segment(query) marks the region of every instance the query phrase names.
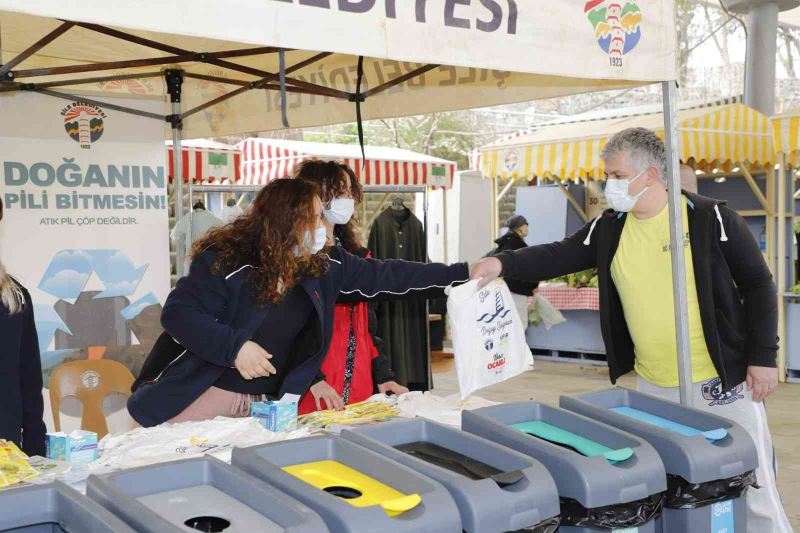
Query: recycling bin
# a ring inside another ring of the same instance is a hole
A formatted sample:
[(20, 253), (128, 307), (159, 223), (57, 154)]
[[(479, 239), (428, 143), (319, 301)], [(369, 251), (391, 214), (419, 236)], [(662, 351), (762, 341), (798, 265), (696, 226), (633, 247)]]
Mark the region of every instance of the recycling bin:
[(655, 533), (663, 504), (666, 479), (663, 464), (653, 447), (643, 440), (609, 426), (572, 412), (532, 401), (492, 406), (462, 413), (462, 429), (523, 453), (540, 461), (554, 478), (560, 498), (560, 533), (587, 532), (597, 533), (610, 530), (631, 530), (640, 533)]
[(603, 422), (630, 433), (650, 443), (661, 457), (667, 476), (667, 492), (661, 523), (663, 532), (680, 531), (690, 533), (732, 531), (747, 532), (745, 493), (754, 482), (758, 460), (754, 442), (744, 428), (727, 419), (638, 392), (621, 388), (613, 388), (574, 397), (561, 396), (560, 405), (565, 408)]
[(47, 484), (8, 489), (0, 492), (0, 531), (12, 531), (16, 533), (135, 533), (135, 531), (104, 508), (61, 482), (55, 482)]
[(447, 490), (437, 482), (380, 454), (333, 435), (326, 435), (274, 443), (248, 448), (235, 448), (232, 457), (232, 464), (277, 487), (299, 500), (319, 514), (333, 533), (406, 532), (450, 533), (461, 530), (461, 521), (458, 508)]
[(139, 533), (174, 533), (191, 531), (235, 533), (246, 533), (257, 531), (264, 533), (314, 533), (328, 531), (320, 517), (306, 506), (264, 482), (212, 457), (201, 457), (121, 471), (100, 476), (92, 475), (87, 479), (87, 495), (129, 524)]
[(471, 533), (498, 533), (525, 528), (538, 533), (549, 533), (557, 530), (559, 507), (558, 492), (551, 476), (541, 463), (527, 456), (474, 435), (423, 419), (413, 419), (368, 426), (342, 432), (342, 437), (409, 467), (439, 482), (447, 488), (459, 507), (464, 531)]

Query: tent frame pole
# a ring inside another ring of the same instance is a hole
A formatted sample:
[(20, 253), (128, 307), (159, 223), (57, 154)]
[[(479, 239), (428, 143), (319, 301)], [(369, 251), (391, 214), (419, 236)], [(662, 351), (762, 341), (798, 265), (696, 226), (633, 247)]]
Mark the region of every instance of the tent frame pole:
[(787, 217), (786, 201), (787, 193), (787, 167), (785, 155), (779, 154), (777, 174), (778, 184), (777, 199), (778, 203), (777, 208), (778, 223), (777, 230), (777, 263), (776, 267), (777, 275), (778, 321), (778, 334), (779, 340), (778, 361), (779, 377), (780, 381), (785, 381), (786, 353), (785, 301), (784, 296), (787, 287), (786, 280), (786, 245), (787, 235), (786, 231)]
[[(172, 127), (173, 153), (173, 168), (174, 200), (175, 204), (174, 211), (176, 223), (183, 217), (183, 180), (181, 130), (182, 126), (180, 111), (181, 111), (181, 94), (183, 79), (183, 73), (179, 70), (167, 70), (164, 74), (171, 102), (172, 114), (168, 119)], [(185, 275), (184, 267), (185, 257), (185, 242), (176, 242), (176, 272), (178, 279)], [(192, 221), (190, 217), (190, 243)]]
[(668, 186), (670, 234), (675, 324), (679, 379), (680, 401), (682, 405), (693, 406), (691, 347), (689, 341), (686, 269), (685, 261), (684, 240), (685, 231), (683, 227), (682, 200), (680, 185), (677, 120), (677, 85), (675, 81), (664, 81), (662, 85), (665, 139)]

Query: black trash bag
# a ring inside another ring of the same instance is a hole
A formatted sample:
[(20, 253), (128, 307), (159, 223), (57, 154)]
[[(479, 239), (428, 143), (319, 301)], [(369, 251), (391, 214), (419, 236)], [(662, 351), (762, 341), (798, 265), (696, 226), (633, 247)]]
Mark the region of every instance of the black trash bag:
[(517, 530), (507, 533), (521, 533), (525, 532), (530, 533), (554, 533), (558, 530), (560, 523), (560, 516), (556, 516), (539, 523), (535, 525)]
[(632, 528), (638, 527), (660, 517), (665, 499), (665, 493), (658, 493), (642, 499), (624, 503), (592, 508), (583, 507), (580, 503), (573, 499), (564, 497), (560, 497), (561, 511), (561, 525), (610, 530)]
[(666, 508), (681, 509), (693, 509), (709, 505), (718, 502), (736, 498), (743, 496), (751, 485), (757, 487), (755, 471), (749, 471), (737, 476), (724, 479), (695, 484), (689, 482), (677, 475), (667, 475), (668, 490), (665, 504)]

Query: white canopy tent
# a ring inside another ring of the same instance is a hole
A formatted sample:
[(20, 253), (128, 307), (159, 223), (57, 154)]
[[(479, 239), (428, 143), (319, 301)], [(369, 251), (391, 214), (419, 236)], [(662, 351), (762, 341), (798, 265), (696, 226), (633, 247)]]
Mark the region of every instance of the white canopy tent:
[[(272, 129), (290, 125), (297, 127), (492, 105), (663, 81), (669, 166), (674, 183), (678, 183), (675, 114), (676, 45), (673, 1), (660, 0), (642, 4), (624, 0), (562, 0), (426, 1), (408, 2), (364, 0), (239, 0), (233, 5), (215, 0), (194, 0), (190, 8), (181, 0), (62, 1), (58, 0), (0, 0), (0, 36), (2, 59), (0, 90), (5, 98), (24, 90), (71, 100), (93, 101), (85, 92), (170, 96), (172, 113), (162, 115), (103, 105), (169, 122), (177, 149), (182, 133), (189, 138)], [(686, 297), (682, 247), (676, 247), (673, 265), (682, 398), (687, 399), (691, 379), (686, 317)], [(677, 192), (671, 198), (672, 240), (682, 235)], [(80, 97), (53, 88), (68, 86), (85, 94)]]

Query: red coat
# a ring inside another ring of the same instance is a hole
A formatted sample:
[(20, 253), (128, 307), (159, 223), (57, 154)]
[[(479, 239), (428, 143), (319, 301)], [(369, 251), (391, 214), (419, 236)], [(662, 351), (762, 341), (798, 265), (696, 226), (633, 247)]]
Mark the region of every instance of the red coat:
[[(369, 331), (368, 303), (338, 304), (334, 307), (333, 330), (330, 346), (321, 367), (325, 380), (341, 396), (344, 392), (347, 351), (351, 321), (351, 311), (356, 344), (352, 378), (350, 382), (350, 394), (348, 404), (353, 404), (368, 399), (373, 393), (372, 361), (378, 354)], [(302, 398), (298, 408), (298, 415), (306, 414), (317, 410), (313, 395), (309, 390)]]

